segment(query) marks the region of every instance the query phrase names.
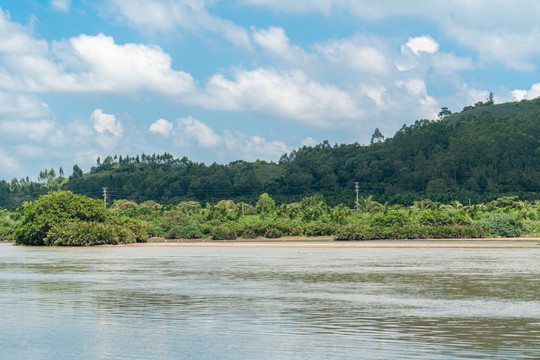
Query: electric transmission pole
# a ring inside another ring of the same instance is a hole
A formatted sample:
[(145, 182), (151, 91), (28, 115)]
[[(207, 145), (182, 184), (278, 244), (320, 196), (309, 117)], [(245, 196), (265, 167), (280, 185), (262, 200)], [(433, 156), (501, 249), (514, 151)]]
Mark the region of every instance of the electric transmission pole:
[(359, 192), (359, 182), (355, 182), (355, 186), (356, 198), (355, 207), (357, 211), (358, 209)]
[(107, 187), (103, 187), (103, 195), (105, 206), (107, 205)]

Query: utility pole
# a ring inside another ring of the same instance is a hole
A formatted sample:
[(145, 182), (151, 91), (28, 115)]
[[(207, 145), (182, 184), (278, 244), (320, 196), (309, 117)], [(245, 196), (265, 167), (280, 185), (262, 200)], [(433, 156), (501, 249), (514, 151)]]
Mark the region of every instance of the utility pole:
[(103, 195), (105, 207), (107, 204), (107, 187), (103, 187), (102, 190), (103, 188)]
[(359, 192), (359, 182), (355, 182), (355, 186), (356, 198), (355, 207), (357, 211), (358, 209)]

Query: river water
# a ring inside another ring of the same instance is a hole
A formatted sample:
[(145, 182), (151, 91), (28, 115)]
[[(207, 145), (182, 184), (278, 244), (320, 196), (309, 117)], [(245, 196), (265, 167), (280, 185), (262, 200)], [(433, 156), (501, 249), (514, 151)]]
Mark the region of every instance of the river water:
[(540, 248), (356, 248), (154, 247), (46, 248), (20, 247), (0, 243), (0, 359), (436, 359), (540, 359)]

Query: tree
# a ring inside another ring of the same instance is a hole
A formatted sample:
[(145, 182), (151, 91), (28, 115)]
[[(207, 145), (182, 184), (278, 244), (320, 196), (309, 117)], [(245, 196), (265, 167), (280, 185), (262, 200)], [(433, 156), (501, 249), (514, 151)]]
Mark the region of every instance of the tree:
[(487, 101), (485, 104), (488, 105), (493, 105), (494, 103), (494, 94), (495, 93), (491, 92), (489, 94), (489, 98), (488, 96)]
[(103, 206), (103, 202), (81, 195), (77, 195), (67, 191), (54, 191), (42, 196), (32, 203), (25, 205), (23, 219), (19, 227), (15, 230), (14, 234), (17, 244), (26, 245), (93, 245), (126, 243), (146, 240), (148, 236), (144, 225), (138, 220), (120, 216)]
[(24, 208), (24, 218), (19, 228), (15, 231), (14, 236), (18, 244), (29, 245), (43, 245), (48, 231), (54, 226), (66, 221), (76, 219), (90, 221), (105, 221), (106, 217), (106, 210), (101, 201), (96, 200), (80, 195), (76, 195), (71, 192), (61, 191), (48, 193)]
[(63, 178), (64, 176), (64, 171), (62, 167), (60, 165), (59, 170), (59, 174), (60, 178)]
[(371, 138), (370, 144), (378, 143), (384, 141), (385, 137), (384, 136), (380, 131), (379, 128), (376, 128)]
[(52, 181), (56, 178), (56, 174), (54, 168), (51, 167), (51, 168), (48, 173), (48, 177), (47, 175), (48, 180), (46, 181), (50, 182)]
[(452, 115), (452, 112), (446, 107), (442, 107), (440, 112), (438, 114), (439, 119), (441, 119), (447, 116)]
[(373, 196), (371, 195), (367, 197), (360, 197), (356, 205), (357, 206), (359, 211), (363, 212), (368, 213), (375, 211), (380, 208), (381, 204), (376, 201), (373, 200)]
[(83, 172), (77, 164), (76, 163), (73, 167), (73, 173), (71, 177), (70, 176), (70, 180), (79, 178), (83, 176)]
[(260, 195), (259, 199), (257, 202), (256, 207), (260, 213), (267, 214), (269, 214), (273, 212), (275, 208), (275, 203), (273, 199), (266, 193), (265, 193), (261, 195)]

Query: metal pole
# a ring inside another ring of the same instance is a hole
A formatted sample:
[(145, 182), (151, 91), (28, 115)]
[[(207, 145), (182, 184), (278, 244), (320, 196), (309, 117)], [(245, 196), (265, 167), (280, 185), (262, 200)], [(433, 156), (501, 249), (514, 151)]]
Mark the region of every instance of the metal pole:
[(107, 204), (107, 187), (103, 187), (103, 195), (105, 207)]
[(358, 210), (359, 191), (359, 182), (355, 182), (356, 201), (355, 206), (356, 210)]

